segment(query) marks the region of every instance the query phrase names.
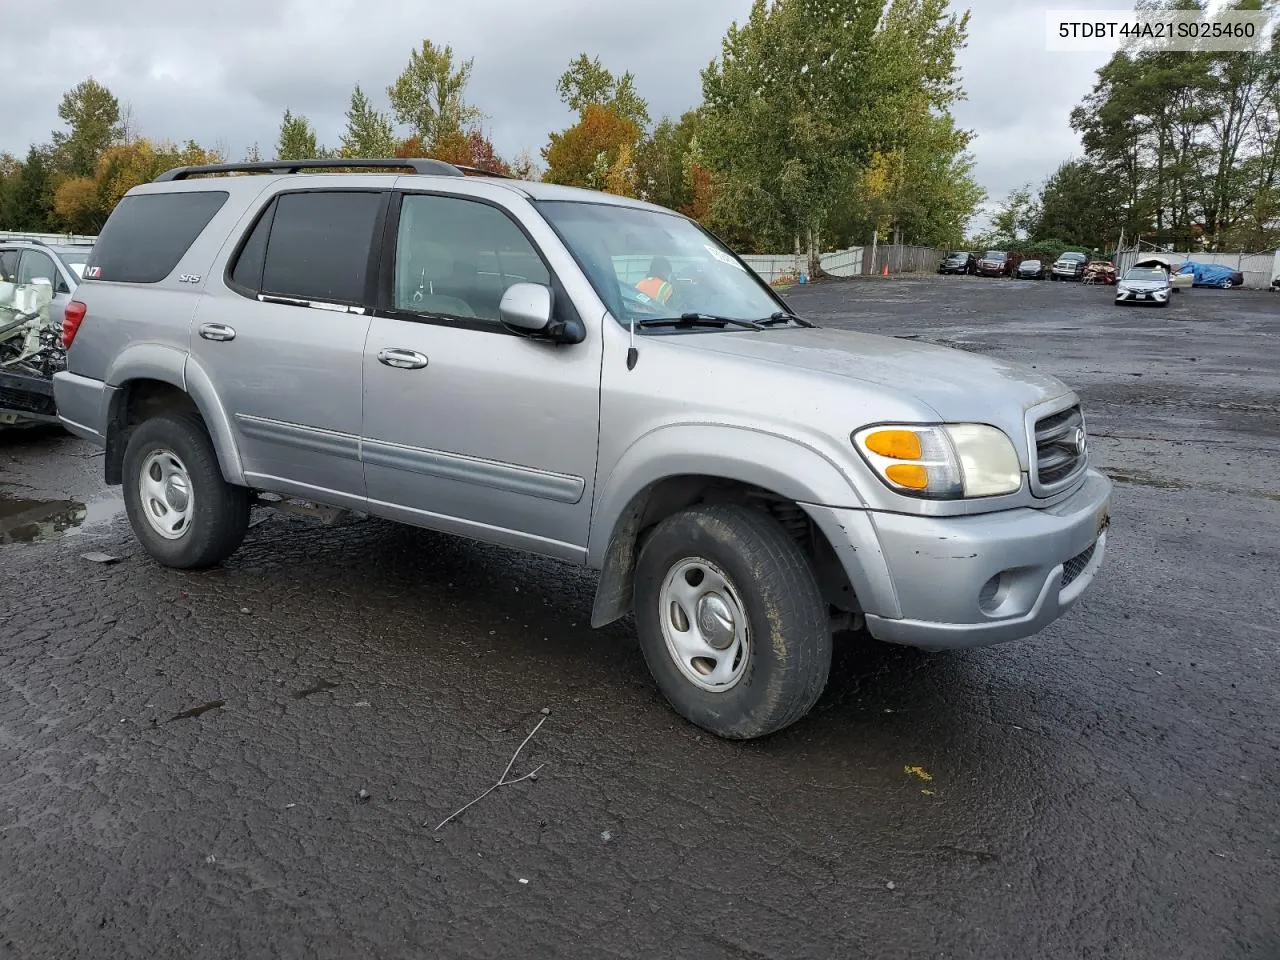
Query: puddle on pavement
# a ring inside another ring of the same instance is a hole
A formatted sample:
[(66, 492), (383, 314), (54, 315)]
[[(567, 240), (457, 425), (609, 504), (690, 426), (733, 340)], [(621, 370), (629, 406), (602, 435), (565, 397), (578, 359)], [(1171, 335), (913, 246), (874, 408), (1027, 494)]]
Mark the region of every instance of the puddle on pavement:
[(124, 511), (123, 501), (116, 499), (106, 499), (88, 503), (71, 500), (45, 500), (20, 497), (0, 492), (0, 545), (20, 543), (41, 543), (94, 528), (112, 520)]

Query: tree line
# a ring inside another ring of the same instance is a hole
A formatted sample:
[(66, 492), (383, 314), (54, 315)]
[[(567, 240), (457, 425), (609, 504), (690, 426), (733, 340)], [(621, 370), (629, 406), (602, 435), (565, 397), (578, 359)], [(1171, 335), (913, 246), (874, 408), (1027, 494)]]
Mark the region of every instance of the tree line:
[[(474, 60), (461, 58), (450, 45), (423, 40), (379, 104), (358, 83), (351, 92), (343, 135), (335, 145), (320, 144), (311, 119), (286, 108), (271, 155), (274, 159), (430, 157), (521, 177), (639, 197), (697, 218), (744, 252), (807, 250), (814, 275), (820, 250), (869, 240), (876, 230), (886, 240), (938, 245), (957, 244), (984, 195), (973, 179), (972, 132), (956, 128), (949, 107), (962, 97), (955, 57), (967, 40), (969, 14), (951, 13), (946, 0), (756, 0), (746, 21), (729, 26), (720, 55), (701, 71), (703, 101), (678, 117), (653, 118), (631, 72), (617, 73), (584, 52), (560, 76), (556, 93), (577, 116), (569, 128), (551, 133), (538, 156), (500, 157), (485, 132), (486, 114), (466, 97)], [(57, 114), (64, 125), (44, 144), (33, 145), (24, 159), (0, 154), (0, 228), (95, 233), (125, 191), (175, 165), (222, 161), (228, 151), (192, 140), (180, 145), (141, 137), (111, 91), (90, 77), (65, 94)], [(261, 159), (256, 143), (243, 158)]]
[[(1029, 184), (1013, 192), (995, 215), (991, 231), (976, 241), (976, 245), (1011, 247), (1031, 240), (1043, 248), (1112, 250), (1139, 239), (1181, 250), (1269, 250), (1280, 246), (1280, 44), (1265, 52), (1174, 52), (1138, 49), (1116, 53), (1098, 72), (1090, 93), (1072, 110), (1070, 123), (1081, 139), (1084, 154), (1062, 163), (1037, 191)], [(1158, 10), (1205, 10), (1208, 0), (1141, 0), (1139, 8)], [(1260, 0), (1241, 0), (1228, 6), (1244, 10), (1272, 9), (1274, 4)]]

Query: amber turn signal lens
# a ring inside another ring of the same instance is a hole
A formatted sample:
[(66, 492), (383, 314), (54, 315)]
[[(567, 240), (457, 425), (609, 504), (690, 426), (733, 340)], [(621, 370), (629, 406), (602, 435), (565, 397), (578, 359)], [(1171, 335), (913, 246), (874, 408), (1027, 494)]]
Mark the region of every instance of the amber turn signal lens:
[(899, 485), (910, 489), (923, 490), (927, 489), (929, 484), (928, 472), (925, 467), (913, 464), (893, 464), (886, 469), (885, 474), (889, 480)]
[(919, 437), (915, 432), (907, 430), (881, 430), (867, 436), (864, 441), (868, 450), (885, 457), (903, 460), (918, 460), (922, 455), (922, 447)]

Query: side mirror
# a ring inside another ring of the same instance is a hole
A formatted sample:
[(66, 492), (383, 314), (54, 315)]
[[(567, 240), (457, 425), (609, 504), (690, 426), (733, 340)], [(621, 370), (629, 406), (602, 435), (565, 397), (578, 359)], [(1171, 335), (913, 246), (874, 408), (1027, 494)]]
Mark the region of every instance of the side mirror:
[(532, 333), (544, 333), (551, 324), (552, 314), (552, 294), (550, 289), (544, 285), (532, 283), (516, 283), (508, 288), (501, 299), (499, 310), (501, 321), (506, 325), (515, 329)]

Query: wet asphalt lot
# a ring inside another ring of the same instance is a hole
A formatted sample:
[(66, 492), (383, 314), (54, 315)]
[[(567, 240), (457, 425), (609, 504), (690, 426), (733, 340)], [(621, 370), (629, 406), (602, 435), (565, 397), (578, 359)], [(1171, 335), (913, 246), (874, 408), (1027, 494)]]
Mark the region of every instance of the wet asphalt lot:
[[(1112, 308), (1109, 289), (962, 278), (858, 281), (793, 289), (789, 299), (818, 322), (946, 342), (1056, 372), (1086, 398), (1097, 460), (1116, 479), (1111, 547), (1100, 579), (1080, 606), (1036, 639), (937, 657), (842, 637), (828, 690), (810, 718), (766, 741), (733, 745), (703, 735), (670, 713), (650, 682), (627, 621), (598, 632), (587, 627), (594, 577), (560, 564), (366, 519), (330, 526), (264, 511), (241, 551), (223, 568), (195, 575), (163, 571), (144, 557), (101, 481), (95, 449), (57, 432), (0, 437), (0, 542), (0, 577), (0, 957), (594, 957), (1279, 958), (1280, 946), (1280, 294), (1193, 290), (1166, 311)], [(497, 790), (437, 833), (434, 826), (494, 782), (545, 707), (552, 711), (511, 772), (543, 766), (537, 778)], [(92, 550), (120, 558), (105, 566), (81, 558)]]

